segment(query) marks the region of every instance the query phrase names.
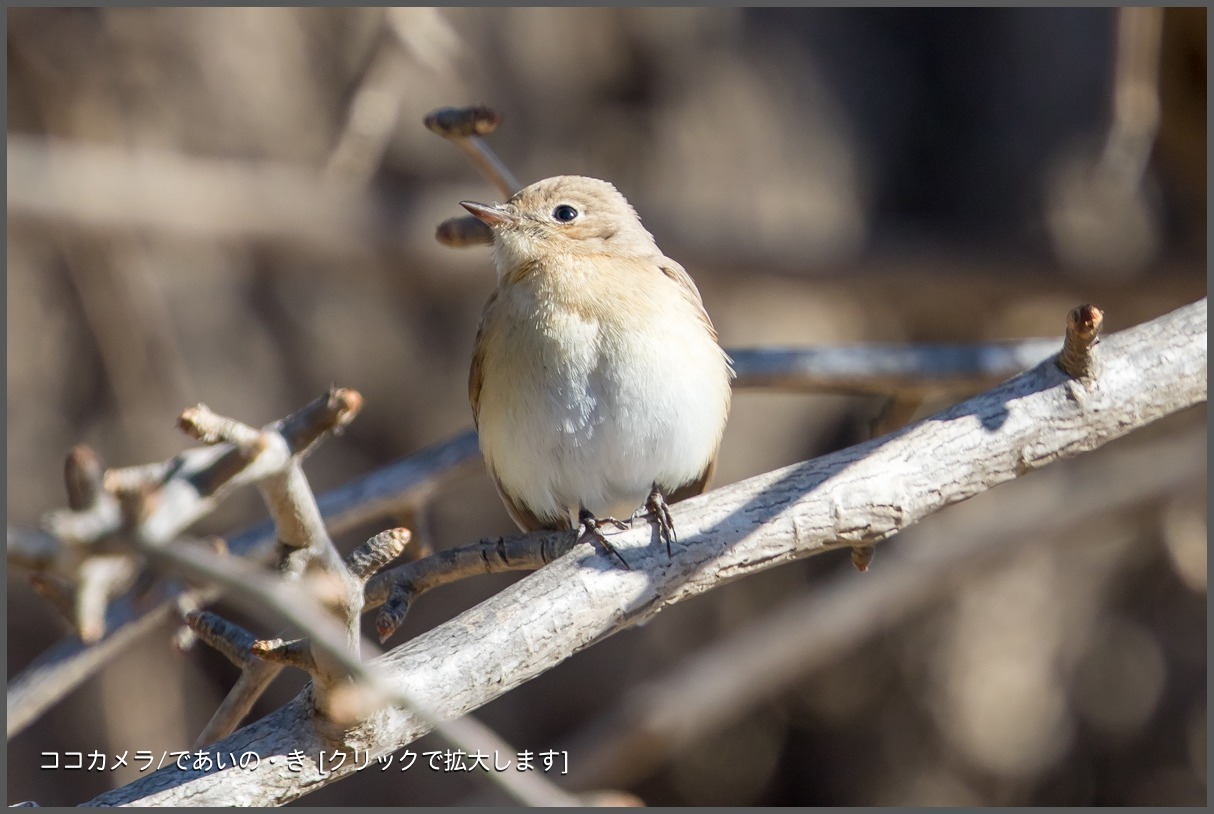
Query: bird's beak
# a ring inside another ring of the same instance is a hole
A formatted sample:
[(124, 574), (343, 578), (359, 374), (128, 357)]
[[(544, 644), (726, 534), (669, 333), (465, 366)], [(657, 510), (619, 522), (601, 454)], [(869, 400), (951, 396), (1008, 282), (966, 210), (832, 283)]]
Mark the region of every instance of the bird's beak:
[(471, 201), (461, 201), (460, 204), (475, 217), (490, 227), (496, 227), (515, 222), (518, 217), (504, 204), (484, 204)]

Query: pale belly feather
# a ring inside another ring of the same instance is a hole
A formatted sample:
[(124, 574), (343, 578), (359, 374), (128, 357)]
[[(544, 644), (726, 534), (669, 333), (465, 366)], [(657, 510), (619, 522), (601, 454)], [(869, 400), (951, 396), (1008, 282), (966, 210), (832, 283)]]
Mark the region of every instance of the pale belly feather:
[(486, 355), (479, 427), (484, 455), (506, 491), (542, 518), (566, 516), (584, 507), (599, 516), (628, 514), (641, 505), (655, 480), (668, 491), (698, 478), (714, 455), (724, 423), (723, 403), (729, 386), (720, 351), (712, 337), (693, 320), (662, 320), (644, 330), (607, 329), (600, 322), (576, 313), (549, 313), (538, 319), (510, 320), (505, 339), (521, 353)]

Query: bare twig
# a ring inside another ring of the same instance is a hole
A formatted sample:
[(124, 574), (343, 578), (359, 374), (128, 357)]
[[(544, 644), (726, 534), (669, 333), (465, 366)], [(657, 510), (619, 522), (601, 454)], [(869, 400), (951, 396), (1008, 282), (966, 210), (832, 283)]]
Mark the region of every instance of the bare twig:
[[(1104, 371), (1089, 389), (1080, 387), (1050, 362), (893, 434), (818, 459), (767, 473), (680, 503), (673, 509), (681, 543), (670, 560), (650, 528), (638, 527), (613, 536), (613, 545), (629, 560), (631, 571), (616, 567), (589, 545), (581, 546), (452, 621), (422, 635), (379, 660), (378, 669), (442, 719), (456, 717), (525, 682), (607, 635), (647, 620), (664, 608), (742, 576), (837, 548), (876, 543), (936, 511), (1050, 463), (1098, 447), (1156, 419), (1206, 400), (1206, 304), (1205, 299), (1104, 340)], [(266, 765), (252, 772), (234, 767), (160, 771), (91, 801), (96, 805), (121, 803), (168, 804), (187, 796), (193, 804), (222, 804), (236, 798), (248, 803), (279, 804), (355, 771), (349, 766), (324, 775), (306, 758), (300, 772), (285, 779)], [(323, 741), (308, 721), (308, 701), (300, 698), (215, 745), (215, 750), (316, 754)], [(346, 743), (367, 749), (372, 757), (394, 751), (430, 729), (416, 714), (393, 708), (348, 734)]]
[(435, 237), (440, 243), (453, 248), (462, 248), (492, 244), (492, 231), (487, 225), (475, 217), (468, 215), (447, 219), (440, 223), (436, 230)]
[(376, 535), (350, 553), (346, 559), (346, 564), (352, 575), (364, 584), (390, 562), (401, 555), (412, 538), (411, 532), (406, 528), (396, 528), (387, 530)]
[(345, 125), (325, 165), (325, 175), (330, 179), (356, 184), (365, 184), (379, 167), (399, 118), (401, 96), (409, 85), (405, 80), (406, 61), (395, 37), (384, 31), (347, 110)]
[(486, 179), (497, 188), (500, 194), (509, 199), (520, 188), (520, 184), (510, 170), (483, 140), (482, 136), (492, 133), (501, 121), (501, 115), (484, 105), (460, 108), (442, 108), (431, 112), (424, 119), (425, 126), (433, 132), (451, 141), (463, 151)]
[(344, 126), (326, 163), (325, 174), (327, 178), (360, 185), (365, 184), (379, 167), (399, 121), (402, 97), (413, 84), (408, 74), (409, 57), (438, 75), (448, 75), (453, 71), (464, 46), (436, 8), (386, 8), (378, 42), (349, 105)]
[[(234, 684), (193, 743), (192, 749), (199, 750), (230, 734), (248, 714), (256, 700), (261, 697), (270, 684), (281, 672), (284, 665), (261, 659), (250, 659), (249, 664), (243, 666), (240, 674)], [(249, 640), (254, 638), (249, 633)]]
[[(116, 619), (128, 625), (144, 613), (159, 619), (165, 618), (129, 603), (107, 614), (104, 603), (124, 580), (134, 576), (136, 561), (130, 560), (120, 573), (109, 559), (105, 567), (89, 566), (89, 580), (83, 579), (82, 570), (91, 560), (87, 550), (98, 540), (126, 534), (146, 550), (164, 547), (186, 528), (211, 511), (231, 489), (264, 478), (278, 465), (270, 456), (256, 454), (259, 443), (243, 448), (227, 444), (185, 451), (166, 464), (111, 470), (102, 479), (104, 489), (86, 510), (53, 512), (44, 519), (46, 535), (9, 534), (10, 561), (23, 561), (51, 569), (63, 567), (67, 575), (77, 579), (82, 593), (76, 618), (84, 625), (80, 632), (85, 643), (95, 642)], [(8, 724), (10, 737), (85, 677), (133, 636), (125, 635), (104, 638), (104, 645), (92, 651), (70, 642), (50, 650), (8, 685)], [(288, 453), (303, 453), (325, 433), (338, 428), (350, 419), (360, 403), (352, 391), (334, 391), (268, 428), (285, 439)], [(207, 412), (189, 411), (186, 424), (206, 434), (220, 431), (206, 419)], [(182, 588), (164, 585), (164, 598), (172, 598)], [(258, 548), (250, 540), (236, 553), (252, 553)], [(149, 596), (150, 607), (166, 612), (168, 605), (156, 606)]]
[(1076, 379), (1087, 380), (1094, 378), (1099, 374), (1099, 359), (1096, 346), (1103, 321), (1103, 314), (1101, 310), (1089, 304), (1076, 307), (1068, 315), (1063, 348), (1058, 360), (1059, 365), (1064, 372)]
[(1163, 10), (1159, 8), (1119, 8), (1112, 107), (1112, 120), (1101, 157), (1101, 169), (1131, 188), (1139, 185), (1146, 170), (1160, 120), (1159, 74), (1163, 21)]
[[(183, 453), (167, 468), (144, 467), (124, 472), (109, 480), (94, 472), (91, 477), (85, 471), (101, 465), (79, 450), (70, 457), (66, 470), (70, 500), (78, 509), (50, 513), (43, 523), (57, 541), (56, 560), (48, 564), (76, 579), (77, 589), (74, 617), (82, 642), (93, 643), (104, 634), (107, 602), (131, 585), (141, 565), (131, 549), (101, 554), (87, 550), (103, 539), (129, 537), (139, 550), (164, 546), (184, 527), (212, 508), (221, 493), (245, 476), (258, 481), (274, 471), (253, 465), (266, 449), (263, 437), (257, 431), (223, 421), (201, 406), (184, 412), (181, 426), (211, 443), (230, 442), (213, 455)], [(337, 391), (274, 426), (285, 447), (294, 444), (301, 454), (324, 432), (340, 426), (356, 413), (361, 400), (351, 391)]]
[(536, 540), (531, 538), (484, 540), (474, 544), (440, 551), (422, 559), (407, 563), (380, 575), (367, 585), (366, 609), (384, 605), (376, 623), (381, 643), (398, 629), (416, 598), (427, 591), (475, 575), (525, 570), (537, 570), (562, 555), (572, 547), (573, 539), (563, 535)]
[[(356, 649), (365, 582), (347, 569), (328, 534), (310, 488), (302, 471), (300, 460), (323, 431), (347, 425), (361, 408), (362, 398), (356, 391), (334, 389), (307, 414), (311, 420), (282, 421), (271, 430), (259, 431), (240, 422), (217, 415), (200, 406), (184, 412), (180, 423), (191, 435), (209, 443), (230, 443), (250, 456), (274, 455), (278, 467), (267, 472), (257, 483), (275, 526), (275, 537), (278, 543), (278, 571), (285, 579), (297, 581), (307, 573), (313, 586), (322, 578), (330, 595), (324, 605), (345, 629), (345, 649)], [(256, 700), (273, 673), (246, 656), (258, 643), (238, 626), (212, 624), (208, 642), (242, 654), (238, 663), (251, 678), (236, 685), (205, 729), (207, 736), (222, 736), (234, 729)], [(292, 647), (280, 650), (262, 647), (261, 655), (280, 655), (272, 661), (304, 666), (314, 678), (317, 708), (327, 713), (333, 709), (333, 693), (347, 684), (350, 676), (322, 649), (318, 652), (308, 651), (306, 660)]]
[(99, 499), (103, 489), (102, 477), (105, 470), (100, 458), (89, 446), (81, 444), (72, 449), (65, 461), (65, 479), (67, 490), (69, 508), (75, 511), (85, 511), (92, 508)]
[[(91, 647), (72, 637), (59, 643), (40, 656), (9, 683), (7, 698), (7, 721), (9, 737), (17, 733), (116, 654), (174, 613), (172, 600), (181, 596), (185, 586), (167, 583), (160, 585), (138, 604), (127, 598), (110, 607), (106, 617), (107, 634)], [(477, 454), (476, 435), (471, 430), (355, 480), (317, 500), (331, 533), (338, 534), (378, 518), (408, 509), (472, 467)], [(210, 448), (185, 452), (174, 462), (106, 472), (107, 487), (112, 479), (141, 483), (173, 477), (189, 478), (215, 463), (222, 450)], [(60, 541), (46, 532), (8, 529), (9, 563), (41, 568), (51, 567), (60, 555)], [(232, 555), (260, 559), (271, 553), (275, 538), (272, 523), (266, 522), (236, 535), (228, 541)], [(90, 540), (119, 526), (116, 504), (102, 502), (113, 507), (113, 518), (99, 516), (80, 536)], [(205, 513), (206, 508), (182, 499), (180, 528), (185, 528)], [(219, 591), (210, 587), (191, 590), (196, 604), (204, 604), (218, 597)], [(201, 478), (213, 486), (213, 478)]]
[[(494, 132), (501, 120), (500, 114), (485, 106), (447, 107), (434, 110), (425, 117), (424, 124), (431, 131), (452, 142), (464, 152), (471, 162), (504, 198), (509, 198), (522, 187), (511, 171), (480, 137)], [(441, 244), (454, 248), (493, 244), (492, 232), (486, 224), (472, 216), (460, 216), (444, 220), (436, 229), (435, 237)]]
[[(298, 459), (306, 452), (308, 433), (300, 431), (291, 436), (289, 422), (283, 422), (281, 433), (257, 430), (199, 409), (190, 415), (190, 423), (208, 440), (259, 449), (261, 456), (282, 449), (279, 468), (257, 483), (275, 522), (280, 580), (199, 548), (157, 549), (150, 553), (189, 575), (223, 586), (255, 608), (270, 607), (308, 635), (304, 639), (251, 641), (252, 636), (236, 625), (214, 623), (205, 627), (209, 640), (236, 657), (250, 680), (238, 684), (218, 712), (224, 720), (213, 718), (206, 732), (219, 734), (246, 714), (269, 671), (252, 665), (247, 654), (272, 663), (306, 670), (312, 677), (311, 699), (319, 716), (313, 723), (334, 742), (341, 743), (346, 730), (376, 712), (385, 703), (395, 703), (412, 710), (460, 748), (481, 750), (485, 742), (467, 739), (463, 729), (453, 728), (413, 701), (405, 691), (387, 685), (375, 670), (362, 665), (359, 650), (359, 626), (367, 580), (402, 552), (411, 537), (407, 530), (395, 529), (375, 535), (342, 561), (327, 532)], [(572, 798), (535, 779), (522, 783), (495, 773), (491, 778), (523, 803), (572, 802)], [(352, 391), (332, 391), (328, 397), (329, 421), (345, 424), (358, 411), (362, 399)], [(291, 591), (287, 583), (295, 583), (306, 590)], [(530, 797), (537, 788), (546, 791)]]
[(107, 554), (89, 557), (82, 562), (78, 570), (74, 622), (81, 640), (87, 644), (97, 641), (104, 633), (106, 607), (109, 601), (130, 587), (138, 573), (139, 565), (131, 556), (123, 554)]
[(226, 657), (234, 665), (244, 668), (256, 662), (250, 654), (255, 638), (245, 630), (216, 614), (208, 611), (192, 611), (184, 614), (184, 621), (203, 641)]
[[(343, 667), (358, 665), (357, 655), (349, 646), (346, 626), (334, 618), (322, 604), (294, 583), (273, 576), (260, 567), (240, 558), (217, 555), (200, 543), (181, 540), (177, 545), (155, 550), (152, 554), (160, 564), (195, 579), (200, 579), (225, 589), (229, 597), (253, 613), (272, 613), (278, 621), (293, 624), (308, 632), (315, 646)], [(228, 623), (219, 635), (225, 635), (239, 629)]]
[(298, 639), (287, 641), (280, 639), (254, 641), (250, 646), (251, 652), (259, 658), (284, 666), (291, 666), (312, 674), (318, 670), (311, 646), (306, 639)]
[[(250, 633), (215, 614), (195, 609), (184, 610), (182, 615), (186, 625), (180, 629), (173, 644), (180, 646), (184, 633), (205, 637), (209, 645), (222, 653), (241, 670), (236, 681), (193, 743), (192, 749), (198, 750), (231, 733), (248, 714), (253, 705), (282, 670), (282, 665), (254, 657), (252, 650), (255, 639)], [(178, 606), (193, 604), (187, 595), (178, 599)], [(216, 554), (227, 555), (226, 549), (216, 549)]]
[(1124, 276), (1139, 270), (1158, 254), (1163, 236), (1158, 202), (1150, 187), (1149, 164), (1159, 127), (1161, 109), (1159, 79), (1164, 11), (1160, 8), (1122, 8), (1118, 13), (1110, 121), (1100, 145), (1077, 147), (1059, 160), (1047, 179), (1044, 213), (1057, 252), (1076, 270), (1100, 270), (1104, 275)]

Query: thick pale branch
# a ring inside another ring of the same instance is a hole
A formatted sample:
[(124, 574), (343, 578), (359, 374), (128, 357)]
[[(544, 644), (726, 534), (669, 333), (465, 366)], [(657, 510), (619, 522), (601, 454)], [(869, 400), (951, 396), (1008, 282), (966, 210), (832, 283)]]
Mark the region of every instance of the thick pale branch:
[[(652, 529), (640, 526), (611, 537), (632, 568), (628, 571), (585, 544), (448, 623), (422, 635), (379, 660), (379, 669), (428, 709), (448, 718), (462, 715), (547, 670), (595, 641), (651, 617), (663, 608), (750, 573), (835, 548), (876, 543), (936, 511), (1051, 462), (1090, 450), (1163, 416), (1206, 400), (1206, 304), (1204, 300), (1104, 340), (1102, 376), (1085, 386), (1067, 376), (1051, 360), (987, 392), (883, 438), (722, 488), (673, 507), (681, 542), (670, 561)], [(337, 780), (354, 769), (321, 776), (315, 757), (324, 745), (302, 697), (215, 745), (217, 752), (256, 750), (263, 758), (260, 769), (162, 770), (94, 800), (93, 804), (274, 804), (289, 802), (306, 789)], [(347, 744), (376, 756), (394, 751), (430, 729), (413, 713), (391, 708), (346, 735)], [(264, 759), (297, 749), (306, 755), (301, 773), (281, 772)]]
[[(817, 392), (914, 393), (927, 381), (931, 390), (953, 392), (1006, 378), (1058, 352), (1061, 340), (1025, 340), (1020, 342), (970, 346), (862, 346), (827, 348), (731, 350), (739, 377), (734, 387), (764, 387)], [(476, 434), (470, 430), (357, 479), (316, 499), (330, 534), (337, 535), (361, 525), (410, 510), (455, 479), (480, 466)], [(152, 620), (139, 624), (136, 632), (117, 629), (135, 623), (153, 608), (159, 621), (171, 611), (164, 603), (177, 595), (181, 586), (163, 586), (164, 597), (159, 605), (149, 599), (139, 607), (124, 599), (110, 606), (106, 619), (107, 634), (89, 650), (74, 638), (66, 639), (42, 655), (10, 683), (7, 699), (9, 737), (17, 733), (137, 636)], [(212, 509), (222, 476), (206, 474), (223, 468), (216, 459), (235, 452), (219, 447), (187, 451), (173, 461), (105, 472), (107, 490), (170, 478), (196, 484), (192, 489), (174, 489), (156, 513), (167, 521), (177, 513), (177, 524), (165, 523), (166, 533), (187, 526)], [(58, 554), (59, 542), (48, 534), (9, 529), (9, 562), (41, 568)], [(118, 527), (120, 519), (116, 502), (104, 496), (92, 512), (62, 514), (83, 521), (66, 530), (81, 539), (93, 539)], [(258, 558), (268, 555), (274, 542), (273, 525), (267, 521), (233, 537), (229, 542), (233, 555)], [(213, 588), (196, 591), (199, 605), (214, 600), (219, 594)], [(244, 472), (230, 486), (250, 482), (252, 473)]]
[(1129, 536), (1136, 532), (1134, 518), (1145, 506), (1158, 505), (1177, 493), (1202, 486), (1205, 475), (1205, 427), (1120, 450), (1107, 448), (1006, 485), (995, 508), (966, 503), (899, 534), (899, 550), (871, 575), (858, 580), (846, 575), (794, 597), (776, 611), (714, 643), (664, 674), (630, 689), (622, 703), (606, 709), (565, 745), (568, 753), (579, 756), (568, 777), (572, 788), (627, 785), (656, 771), (665, 760), (695, 744), (803, 678), (840, 659), (916, 609), (931, 602), (980, 567), (998, 563), (1027, 546), (1094, 541), (1088, 532), (1104, 518)]

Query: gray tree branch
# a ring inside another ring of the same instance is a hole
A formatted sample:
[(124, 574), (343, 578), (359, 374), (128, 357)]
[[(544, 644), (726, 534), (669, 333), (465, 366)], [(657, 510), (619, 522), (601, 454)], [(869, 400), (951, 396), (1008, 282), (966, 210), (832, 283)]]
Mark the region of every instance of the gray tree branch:
[[(632, 567), (624, 571), (590, 545), (583, 545), (448, 623), (422, 635), (377, 660), (381, 674), (443, 718), (459, 717), (538, 675), (600, 639), (652, 617), (666, 607), (743, 576), (832, 549), (877, 543), (932, 513), (1055, 461), (1094, 449), (1143, 425), (1206, 399), (1207, 306), (1204, 299), (1158, 319), (1108, 337), (1102, 344), (1100, 378), (1084, 382), (1068, 377), (1052, 359), (991, 390), (884, 437), (827, 456), (760, 475), (678, 504), (673, 511), (681, 542), (669, 561), (652, 528), (638, 525), (611, 538)], [(289, 704), (212, 747), (217, 754), (255, 752), (262, 758), (258, 769), (164, 769), (95, 799), (90, 804), (193, 805), (279, 805), (356, 771), (352, 764), (323, 775), (317, 761), (322, 750), (333, 747), (312, 716), (307, 689)], [(344, 747), (376, 756), (391, 753), (426, 733), (430, 726), (410, 711), (389, 707), (345, 734)], [(302, 772), (287, 772), (282, 758), (295, 751), (303, 755)]]
[[(738, 375), (736, 388), (758, 387), (798, 391), (875, 394), (971, 391), (1020, 372), (1057, 351), (1061, 340), (1031, 339), (1012, 342), (965, 345), (902, 346), (873, 344), (853, 347), (731, 349)], [(170, 612), (169, 602), (183, 596), (181, 584), (160, 584), (139, 605), (123, 599), (107, 607), (102, 638), (88, 645), (73, 636), (55, 645), (10, 682), (7, 695), (8, 735), (12, 737)], [(324, 494), (316, 500), (331, 535), (420, 506), (428, 497), (477, 465), (479, 457), (475, 432), (470, 430)], [(139, 483), (164, 479), (185, 480), (213, 465), (223, 450), (205, 448), (182, 453), (180, 465), (156, 464), (106, 472), (107, 481), (130, 480)], [(52, 564), (61, 546), (55, 536), (10, 528), (8, 536), (9, 563), (39, 570)], [(174, 533), (214, 508), (215, 500), (200, 501), (190, 489), (175, 489), (171, 492), (186, 499), (160, 508), (165, 532)], [(231, 538), (227, 544), (233, 555), (267, 557), (274, 542), (274, 527), (268, 521)], [(84, 526), (69, 529), (75, 537), (93, 539), (116, 529), (122, 520), (113, 500), (100, 500)], [(191, 605), (203, 605), (215, 599), (216, 591), (202, 588), (189, 597)], [(243, 475), (232, 482), (237, 486), (250, 480)]]

